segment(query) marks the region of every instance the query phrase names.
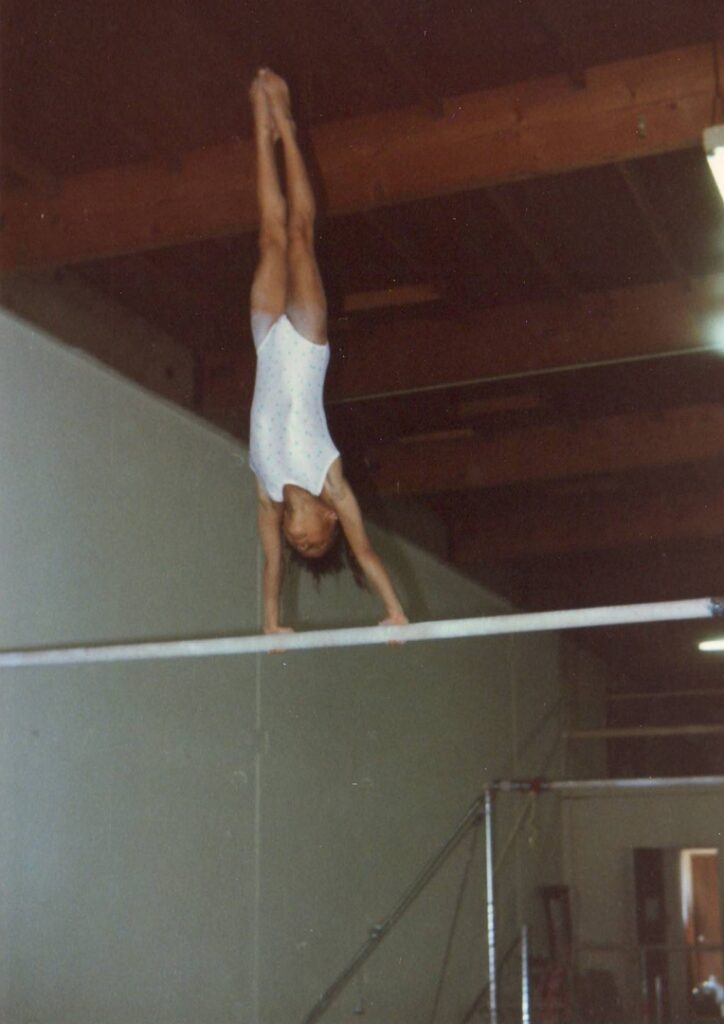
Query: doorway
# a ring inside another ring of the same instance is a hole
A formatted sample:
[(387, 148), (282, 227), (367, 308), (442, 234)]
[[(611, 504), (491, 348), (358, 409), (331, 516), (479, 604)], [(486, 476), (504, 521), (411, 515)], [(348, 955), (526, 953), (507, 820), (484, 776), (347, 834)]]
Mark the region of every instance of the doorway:
[(634, 866), (637, 936), (640, 951), (642, 994), (647, 1017), (656, 1024), (679, 1024), (683, 1021), (690, 1022), (721, 1021), (724, 1004), (724, 979), (719, 872), (719, 852), (716, 848), (639, 848), (634, 850)]
[(721, 1008), (724, 1003), (724, 972), (722, 964), (722, 932), (720, 906), (719, 865), (718, 850), (706, 848), (680, 850), (681, 915), (685, 944), (688, 948), (687, 961), (689, 989), (693, 1000), (700, 1010), (706, 1009), (707, 1004), (721, 1016)]

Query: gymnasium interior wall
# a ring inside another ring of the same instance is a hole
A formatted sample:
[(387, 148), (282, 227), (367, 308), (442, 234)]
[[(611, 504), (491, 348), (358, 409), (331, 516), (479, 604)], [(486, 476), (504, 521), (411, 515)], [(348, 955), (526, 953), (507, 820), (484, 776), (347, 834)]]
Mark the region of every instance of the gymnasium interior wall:
[[(618, 990), (628, 1007), (638, 1006), (641, 996), (641, 977), (637, 943), (637, 914), (633, 851), (640, 848), (667, 851), (696, 848), (719, 850), (719, 894), (724, 893), (724, 869), (721, 852), (724, 823), (724, 792), (720, 789), (690, 789), (570, 795), (562, 799), (564, 846), (564, 875), (571, 892), (576, 943), (583, 948), (578, 958), (580, 967), (610, 972), (615, 979)], [(686, 967), (682, 951), (681, 908), (673, 891), (679, 882), (672, 880), (669, 904), (666, 908), (668, 943), (680, 949), (669, 960), (671, 997), (675, 998), (674, 984), (679, 976), (686, 980)], [(684, 992), (681, 1018), (687, 1015), (686, 996)]]
[[(606, 674), (595, 661), (552, 634), (268, 656), (4, 671), (0, 684), (0, 940), (0, 1015), (5, 1022), (287, 1024), (302, 1017), (449, 834), (489, 778), (514, 775), (562, 775), (570, 768), (561, 735), (569, 713), (572, 686), (587, 709), (598, 708)], [(244, 446), (13, 315), (0, 316), (0, 559), (0, 645), (5, 646), (258, 632), (260, 595), (253, 483)], [(339, 1024), (363, 1007), (369, 1021), (419, 1022), (439, 993), (439, 1020), (458, 1020), (486, 977), (481, 835), (474, 849), (466, 842), (326, 1018)], [(558, 804), (540, 805), (522, 818), (502, 801), (497, 810), (501, 951), (528, 919), (541, 946), (543, 931), (536, 886), (563, 878)], [(501, 600), (397, 536), (374, 532), (412, 619), (480, 615), (505, 610)], [(375, 622), (381, 615), (376, 601), (346, 578), (325, 582), (318, 594), (310, 581), (291, 575), (286, 603), (287, 619), (302, 628)], [(601, 748), (576, 753), (575, 772), (602, 774)]]

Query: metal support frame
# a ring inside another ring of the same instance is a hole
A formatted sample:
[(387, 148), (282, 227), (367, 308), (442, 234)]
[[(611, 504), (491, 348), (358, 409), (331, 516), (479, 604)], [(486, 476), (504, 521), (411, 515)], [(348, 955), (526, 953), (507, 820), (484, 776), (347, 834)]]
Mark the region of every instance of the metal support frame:
[(529, 959), (528, 926), (524, 924), (521, 928), (521, 1024), (531, 1024), (530, 987), (530, 966)]
[[(495, 945), (496, 941), (495, 901), (489, 897), (492, 890), (492, 868), (488, 866), (488, 850), (492, 861), (494, 837), (493, 797), (495, 793), (533, 793), (540, 794), (552, 792), (575, 793), (610, 791), (634, 792), (648, 790), (660, 790), (724, 788), (724, 775), (706, 776), (612, 779), (568, 780), (550, 780), (539, 778), (496, 780), (486, 788), (484, 797), (486, 838), (486, 876), (489, 892), (487, 917), (489, 981), (489, 1024), (498, 1024), (498, 1016)], [(528, 942), (527, 927), (523, 926), (521, 937), (521, 956), (524, 961), (528, 959)], [(526, 996), (522, 997), (522, 1024), (530, 1024), (530, 1007), (526, 1007)], [(521, 981), (523, 993), (528, 988), (525, 976)], [(522, 965), (521, 972), (527, 976), (527, 968)]]
[(575, 780), (549, 780), (540, 778), (497, 780), (489, 787), (498, 792), (577, 792), (615, 790), (632, 791), (650, 789), (672, 789), (724, 787), (724, 775), (710, 775), (708, 776), (687, 776), (648, 778), (634, 778)]
[(497, 991), (496, 920), (494, 870), (494, 852), (493, 807), (493, 788), (488, 786), (484, 793), (485, 849), (486, 905), (488, 974), (488, 990), (489, 1024), (498, 1024)]
[(424, 890), (470, 830), (478, 826), (485, 815), (484, 804), (486, 799), (482, 795), (474, 801), (448, 840), (422, 870), (418, 876), (403, 894), (394, 908), (384, 919), (370, 929), (367, 939), (353, 958), (321, 995), (304, 1019), (302, 1024), (313, 1024), (320, 1020), (357, 973)]
[[(491, 782), (472, 804), (447, 841), (403, 894), (394, 908), (381, 922), (371, 928), (367, 939), (348, 964), (322, 994), (303, 1020), (303, 1024), (316, 1024), (327, 1012), (341, 993), (404, 915), (471, 829), (483, 824), (485, 831), (485, 860), (487, 959), (488, 978), (464, 1019), (470, 1022), (487, 992), (490, 1024), (499, 1024), (498, 989), (498, 969), (507, 961), (518, 944), (518, 939), (508, 948), (498, 964), (497, 947), (494, 847), (495, 835), (493, 807), (496, 793), (594, 792), (604, 790), (638, 791), (643, 789), (724, 787), (724, 776), (703, 776), (649, 779), (550, 780), (539, 778), (498, 780)], [(524, 1024), (530, 1024), (530, 977), (528, 931), (526, 926), (521, 935), (521, 998)]]

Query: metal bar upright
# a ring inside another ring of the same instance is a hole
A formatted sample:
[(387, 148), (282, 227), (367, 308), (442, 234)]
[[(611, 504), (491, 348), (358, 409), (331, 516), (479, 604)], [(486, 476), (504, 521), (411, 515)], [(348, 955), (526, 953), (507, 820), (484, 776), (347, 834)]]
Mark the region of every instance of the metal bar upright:
[(495, 928), (494, 860), (493, 847), (493, 788), (489, 786), (485, 788), (484, 799), (485, 841), (487, 930), (488, 960), (488, 984), (489, 1024), (498, 1024), (497, 989), (496, 939)]
[(528, 926), (524, 924), (521, 928), (521, 1020), (522, 1024), (531, 1024), (530, 1005), (530, 991)]

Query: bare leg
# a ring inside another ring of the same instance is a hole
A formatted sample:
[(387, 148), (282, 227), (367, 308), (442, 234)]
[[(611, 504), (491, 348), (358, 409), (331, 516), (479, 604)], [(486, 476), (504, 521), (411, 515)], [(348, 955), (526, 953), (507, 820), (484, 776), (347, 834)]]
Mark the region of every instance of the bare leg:
[(280, 77), (267, 70), (262, 73), (262, 80), (276, 128), (282, 142), (285, 157), (287, 194), (289, 207), (287, 229), (288, 246), (287, 251), (288, 282), (286, 312), (294, 327), (306, 338), (314, 343), (327, 344), (327, 309), (326, 298), (314, 250), (314, 228), (316, 205), (304, 161), (296, 140), (296, 128), (290, 113), (289, 94), (286, 84)]
[(263, 72), (259, 72), (251, 86), (250, 95), (255, 123), (257, 166), (257, 198), (260, 216), (259, 243), (259, 261), (252, 284), (250, 301), (252, 333), (256, 345), (261, 342), (274, 322), (285, 312), (287, 301), (287, 258), (286, 203), (281, 190), (274, 152), (274, 143), (277, 135), (268, 100), (263, 87)]

